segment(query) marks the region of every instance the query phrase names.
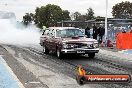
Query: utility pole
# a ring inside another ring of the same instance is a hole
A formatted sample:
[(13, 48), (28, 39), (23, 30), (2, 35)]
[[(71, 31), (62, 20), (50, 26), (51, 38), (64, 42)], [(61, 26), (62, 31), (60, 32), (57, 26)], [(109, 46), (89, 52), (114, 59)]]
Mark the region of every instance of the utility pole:
[(108, 29), (107, 24), (107, 17), (108, 5), (108, 0), (106, 0), (106, 10), (105, 23), (105, 43), (107, 43), (107, 36), (108, 38), (107, 34), (108, 31), (107, 27)]
[(62, 19), (62, 28), (64, 24), (63, 23), (64, 21)]

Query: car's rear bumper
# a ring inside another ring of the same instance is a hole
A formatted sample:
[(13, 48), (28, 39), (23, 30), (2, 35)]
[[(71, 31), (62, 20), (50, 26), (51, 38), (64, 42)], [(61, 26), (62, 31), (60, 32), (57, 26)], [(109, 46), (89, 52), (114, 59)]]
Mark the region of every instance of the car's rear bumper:
[(68, 54), (69, 53), (82, 54), (94, 53), (98, 53), (99, 52), (99, 48), (93, 49), (88, 49), (78, 48), (76, 49), (62, 49), (61, 52), (64, 53)]

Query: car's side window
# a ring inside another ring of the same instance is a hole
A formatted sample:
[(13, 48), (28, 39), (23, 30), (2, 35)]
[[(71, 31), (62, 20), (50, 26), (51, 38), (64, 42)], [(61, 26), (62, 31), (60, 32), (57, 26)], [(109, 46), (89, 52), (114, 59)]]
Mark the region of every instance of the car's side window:
[(60, 37), (61, 34), (59, 29), (57, 29), (56, 32), (56, 37)]
[(48, 36), (51, 37), (52, 36), (52, 32), (50, 28), (49, 31)]
[(55, 36), (55, 30), (52, 31), (54, 38)]
[(55, 30), (53, 28), (51, 31), (51, 37), (55, 37)]

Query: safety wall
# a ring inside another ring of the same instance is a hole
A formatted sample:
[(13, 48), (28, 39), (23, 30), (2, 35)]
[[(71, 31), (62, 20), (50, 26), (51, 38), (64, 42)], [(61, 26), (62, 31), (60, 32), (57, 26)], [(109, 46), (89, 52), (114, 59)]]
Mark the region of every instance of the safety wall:
[(132, 33), (117, 33), (116, 36), (116, 48), (119, 49), (132, 49)]

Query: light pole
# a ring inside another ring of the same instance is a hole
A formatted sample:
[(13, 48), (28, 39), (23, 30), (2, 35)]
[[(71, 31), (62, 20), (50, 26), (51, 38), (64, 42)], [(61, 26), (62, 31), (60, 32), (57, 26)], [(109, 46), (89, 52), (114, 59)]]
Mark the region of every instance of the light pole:
[(108, 4), (108, 0), (106, 0), (106, 10), (105, 23), (105, 43), (107, 43), (107, 36), (108, 38), (107, 34), (107, 30), (108, 32), (107, 27), (107, 16)]
[(63, 23), (64, 21), (62, 19), (62, 28), (64, 24)]
[(63, 13), (62, 11), (62, 25), (61, 25), (63, 28), (64, 24), (64, 20), (63, 22), (64, 18)]

